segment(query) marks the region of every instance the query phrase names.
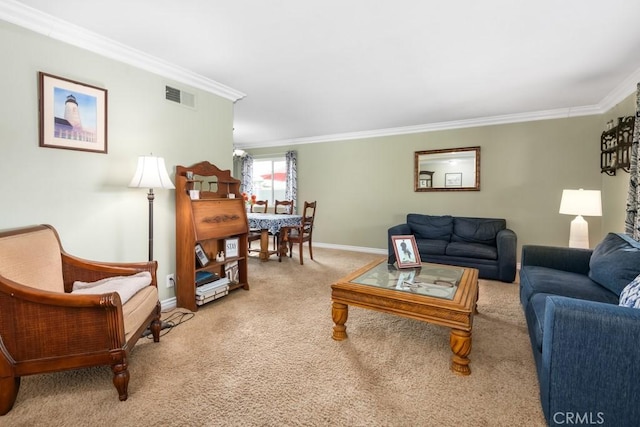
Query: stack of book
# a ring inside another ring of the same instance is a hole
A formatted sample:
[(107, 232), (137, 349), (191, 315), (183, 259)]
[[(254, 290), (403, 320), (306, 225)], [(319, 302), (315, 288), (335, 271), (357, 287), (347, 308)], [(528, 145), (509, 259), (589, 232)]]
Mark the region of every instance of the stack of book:
[(230, 280), (226, 277), (220, 278), (217, 274), (200, 270), (196, 275), (196, 305), (202, 305), (213, 300), (219, 298), (228, 294)]

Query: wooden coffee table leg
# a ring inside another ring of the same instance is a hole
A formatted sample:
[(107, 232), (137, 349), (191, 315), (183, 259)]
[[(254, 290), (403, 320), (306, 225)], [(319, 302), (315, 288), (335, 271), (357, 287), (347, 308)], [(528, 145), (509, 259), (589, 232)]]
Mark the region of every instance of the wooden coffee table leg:
[(348, 306), (345, 304), (336, 302), (332, 302), (332, 318), (334, 323), (333, 332), (332, 338), (339, 341), (347, 338), (346, 328), (345, 324), (347, 320), (348, 316)]
[(454, 373), (461, 375), (470, 375), (471, 371), (469, 366), (470, 360), (467, 358), (470, 353), (472, 345), (471, 332), (467, 331), (452, 329), (450, 335), (450, 346), (453, 353), (451, 368)]

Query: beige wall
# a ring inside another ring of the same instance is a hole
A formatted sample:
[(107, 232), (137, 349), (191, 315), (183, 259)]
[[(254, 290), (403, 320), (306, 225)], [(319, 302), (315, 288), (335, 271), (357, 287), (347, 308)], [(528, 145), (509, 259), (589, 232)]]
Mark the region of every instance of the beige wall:
[[(519, 246), (526, 244), (568, 245), (571, 216), (558, 214), (562, 190), (566, 188), (604, 189), (604, 218), (586, 217), (589, 224), (592, 248), (609, 230), (622, 231), (624, 204), (628, 174), (620, 173), (615, 178), (600, 175), (599, 140), (606, 119), (601, 116), (580, 117), (432, 132), (417, 134), (247, 150), (252, 154), (258, 155), (295, 149), (298, 153), (299, 200), (318, 200), (318, 209), (314, 241), (324, 244), (386, 249), (386, 233), (390, 226), (404, 222), (407, 212), (505, 218), (509, 227), (517, 233)], [(467, 146), (481, 146), (481, 192), (465, 192), (417, 193), (413, 191), (413, 151)], [(626, 102), (619, 106), (620, 114), (632, 114), (634, 106)]]
[[(49, 223), (58, 228), (65, 250), (78, 256), (107, 261), (138, 261), (147, 259), (148, 237), (148, 204), (145, 190), (127, 188), (135, 170), (138, 156), (152, 154), (165, 157), (170, 176), (174, 176), (175, 164), (189, 165), (206, 159), (224, 169), (231, 168), (233, 103), (217, 96), (173, 82), (159, 76), (88, 52), (7, 23), (0, 21), (0, 55), (3, 59), (0, 74), (2, 101), (0, 105), (0, 167), (3, 177), (0, 181), (0, 193), (2, 202), (1, 229), (37, 223)], [(108, 155), (38, 147), (38, 112), (37, 75), (41, 71), (108, 89)], [(160, 299), (164, 300), (174, 295), (173, 290), (165, 288), (165, 275), (175, 271), (175, 226), (174, 191), (157, 190), (154, 206), (154, 258), (159, 261)], [(170, 84), (196, 94), (197, 108), (189, 109), (164, 100), (164, 84)]]

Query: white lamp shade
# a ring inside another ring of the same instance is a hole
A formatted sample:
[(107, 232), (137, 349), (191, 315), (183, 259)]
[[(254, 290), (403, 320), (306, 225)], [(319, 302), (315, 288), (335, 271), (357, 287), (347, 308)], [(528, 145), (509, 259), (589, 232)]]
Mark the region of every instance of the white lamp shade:
[(140, 156), (138, 159), (137, 169), (128, 187), (145, 188), (154, 188), (173, 189), (175, 188), (167, 173), (164, 158), (152, 156)]
[(563, 190), (559, 213), (571, 215), (592, 216), (602, 216), (601, 193), (599, 190), (585, 190), (581, 189), (577, 190), (567, 189)]

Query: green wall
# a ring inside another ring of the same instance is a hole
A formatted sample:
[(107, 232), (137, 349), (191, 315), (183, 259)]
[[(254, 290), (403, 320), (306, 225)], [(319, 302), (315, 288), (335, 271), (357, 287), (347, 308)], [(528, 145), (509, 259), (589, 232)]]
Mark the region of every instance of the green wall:
[[(523, 244), (568, 245), (570, 222), (574, 217), (558, 214), (562, 190), (566, 188), (603, 189), (604, 217), (586, 217), (589, 224), (591, 247), (595, 246), (608, 231), (624, 231), (624, 212), (628, 174), (621, 172), (615, 178), (600, 174), (599, 140), (608, 115), (547, 120), (345, 141), (304, 144), (282, 147), (245, 149), (256, 156), (293, 149), (298, 151), (298, 201), (317, 200), (318, 204), (314, 241), (323, 244), (386, 249), (387, 228), (404, 222), (407, 213), (445, 214), (468, 216), (506, 218), (508, 227), (517, 232), (519, 247)], [(481, 146), (481, 192), (450, 192), (418, 193), (413, 190), (413, 167), (414, 151), (469, 146)], [(631, 97), (611, 111), (613, 115), (633, 114), (634, 104)]]
[[(0, 185), (2, 208), (0, 223), (2, 229), (38, 223), (51, 223), (59, 232), (64, 248), (73, 255), (105, 261), (138, 261), (148, 259), (148, 205), (145, 189), (127, 188), (136, 168), (138, 156), (151, 153), (165, 158), (169, 174), (173, 179), (176, 164), (189, 165), (206, 159), (224, 170), (232, 167), (232, 151), (233, 103), (226, 99), (60, 42), (0, 20), (0, 55), (3, 59), (0, 74), (2, 101), (0, 105), (0, 169), (3, 175)], [(38, 147), (38, 107), (37, 76), (40, 71), (108, 89), (108, 155)], [(158, 269), (160, 300), (174, 296), (173, 290), (165, 288), (165, 276), (175, 271), (175, 191), (157, 190), (154, 205), (154, 258), (160, 263)], [(196, 108), (192, 109), (164, 100), (164, 88), (166, 83), (196, 94)]]

